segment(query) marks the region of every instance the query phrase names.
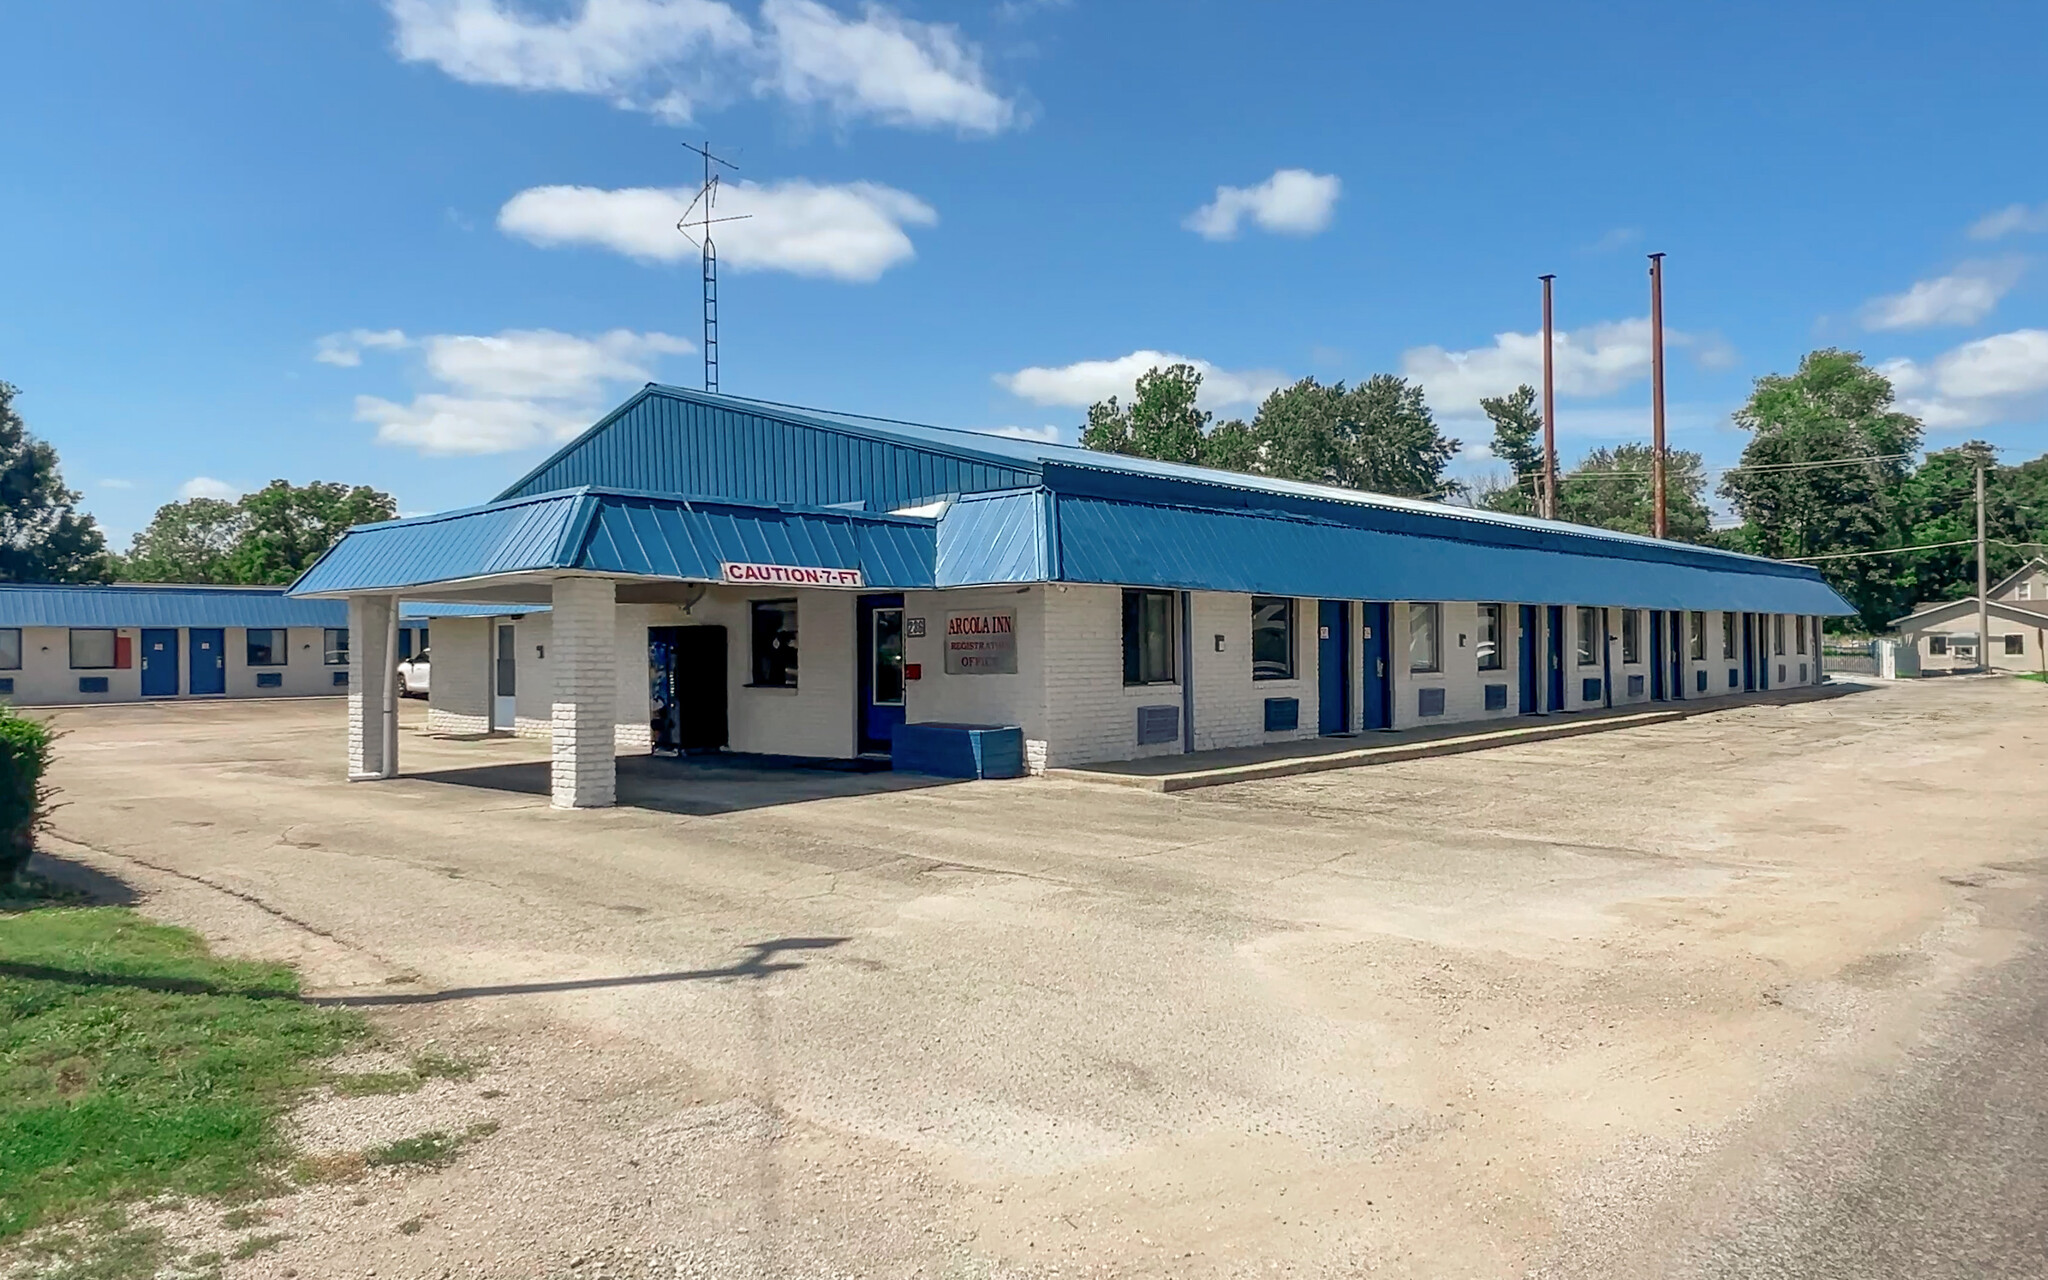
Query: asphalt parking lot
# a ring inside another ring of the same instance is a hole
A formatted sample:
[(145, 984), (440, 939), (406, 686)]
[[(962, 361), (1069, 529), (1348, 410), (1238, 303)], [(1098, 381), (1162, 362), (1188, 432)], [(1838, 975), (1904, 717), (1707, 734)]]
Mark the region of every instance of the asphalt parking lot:
[(524, 786), (546, 744), (435, 739), (409, 705), (398, 781), (345, 784), (338, 701), (62, 710), (53, 853), (232, 951), (297, 961), (313, 993), (369, 1008), (395, 1038), (483, 1055), (484, 1073), (400, 1099), (321, 1100), (301, 1116), (300, 1141), (323, 1150), (482, 1116), (502, 1126), (448, 1170), (299, 1192), (276, 1205), (284, 1243), (262, 1263), (303, 1275), (1126, 1276), (1617, 1275), (1746, 1219), (1706, 1209), (1804, 1124), (1887, 1088), (1957, 1003), (2029, 955), (2048, 825), (2048, 687), (1998, 679), (1932, 681), (1494, 751), (1166, 795), (1065, 780), (943, 784), (900, 776), (631, 763), (618, 810), (560, 814)]

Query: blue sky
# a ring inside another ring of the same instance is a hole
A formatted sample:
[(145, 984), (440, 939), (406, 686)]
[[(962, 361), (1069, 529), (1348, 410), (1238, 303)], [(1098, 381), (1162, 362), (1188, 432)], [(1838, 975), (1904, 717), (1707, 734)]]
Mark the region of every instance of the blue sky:
[(2048, 192), (2040, 129), (2048, 114), (2048, 10), (2036, 3), (1401, 4), (851, 3), (847, 0), (305, 0), (180, 5), (12, 5), (0, 22), (11, 65), (0, 85), (0, 375), (119, 543), (180, 494), (251, 489), (276, 476), (375, 483), (418, 512), (482, 501), (644, 380), (700, 381), (697, 257), (671, 226), (698, 173), (681, 141), (707, 139), (741, 165), (719, 211), (754, 215), (722, 229), (722, 389), (764, 398), (970, 427), (1074, 434), (1088, 400), (1121, 389), (1154, 352), (1203, 361), (1219, 414), (1244, 414), (1279, 380), (1412, 373), (1453, 435), (1481, 443), (1476, 397), (1532, 377), (1539, 272), (1557, 272), (1562, 451), (1648, 435), (1645, 251), (1666, 251), (1672, 443), (1729, 463), (1744, 439), (1726, 420), (1753, 381), (1820, 345), (1848, 345), (1891, 367), (1934, 447), (1988, 437), (2012, 460), (2048, 451)]

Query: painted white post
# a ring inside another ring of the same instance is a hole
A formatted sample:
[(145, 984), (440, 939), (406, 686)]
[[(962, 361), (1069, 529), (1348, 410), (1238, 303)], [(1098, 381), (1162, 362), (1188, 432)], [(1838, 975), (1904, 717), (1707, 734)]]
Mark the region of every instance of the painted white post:
[(389, 640), (391, 620), (396, 611), (395, 597), (357, 594), (348, 598), (350, 653), (348, 706), (348, 777), (352, 782), (392, 777), (396, 771), (396, 745), (385, 738), (384, 717), (385, 690), (393, 675)]
[(553, 675), (552, 729), (552, 806), (559, 808), (609, 807), (616, 801), (615, 730), (617, 692), (616, 589), (611, 579), (566, 577), (554, 580), (550, 667)]

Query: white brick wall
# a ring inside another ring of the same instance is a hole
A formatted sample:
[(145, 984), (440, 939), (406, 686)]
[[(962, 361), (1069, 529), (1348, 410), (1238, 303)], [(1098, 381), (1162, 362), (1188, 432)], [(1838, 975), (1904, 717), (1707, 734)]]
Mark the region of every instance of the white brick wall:
[[(1316, 737), (1318, 731), (1319, 695), (1316, 599), (1297, 599), (1294, 603), (1294, 679), (1254, 680), (1252, 670), (1252, 597), (1246, 593), (1195, 593), (1191, 596), (1194, 688), (1194, 747), (1199, 751)], [(1296, 730), (1265, 732), (1265, 701), (1270, 698), (1293, 698), (1299, 702)], [(1223, 650), (1217, 651), (1216, 637), (1223, 636)]]
[(554, 580), (549, 660), (553, 673), (552, 804), (559, 808), (603, 807), (614, 803), (616, 796), (615, 735), (619, 675), (618, 623), (614, 583), (608, 579), (565, 577)]
[(490, 730), (489, 687), (490, 647), (495, 619), (467, 617), (436, 618), (431, 625), (431, 640), (428, 726), (431, 731), (456, 734), (484, 733)]
[[(906, 662), (920, 667), (920, 677), (906, 684), (906, 719), (915, 723), (1015, 724), (1021, 727), (1027, 742), (1036, 742), (1042, 757), (1045, 734), (1044, 622), (1046, 590), (1034, 585), (1021, 590), (1015, 587), (905, 593), (906, 619), (923, 618), (926, 635), (905, 640)], [(1000, 610), (1015, 612), (1016, 674), (945, 674), (945, 639), (949, 614)]]
[[(1470, 602), (1445, 602), (1440, 605), (1440, 670), (1433, 673), (1411, 671), (1410, 602), (1394, 602), (1390, 607), (1388, 660), (1393, 673), (1394, 728), (1401, 729), (1459, 721), (1472, 721), (1513, 717), (1519, 706), (1519, 679), (1518, 608), (1511, 602), (1503, 607), (1501, 669), (1481, 672), (1478, 666), (1479, 604)], [(1420, 689), (1432, 687), (1444, 689), (1444, 713), (1440, 716), (1420, 715)], [(1485, 685), (1506, 685), (1506, 708), (1491, 712), (1485, 710)]]
[(1044, 617), (1045, 723), (1047, 767), (1181, 753), (1181, 741), (1143, 746), (1136, 745), (1136, 715), (1138, 706), (1181, 704), (1180, 684), (1128, 687), (1123, 683), (1122, 596), (1119, 588), (1055, 584), (1047, 590)]

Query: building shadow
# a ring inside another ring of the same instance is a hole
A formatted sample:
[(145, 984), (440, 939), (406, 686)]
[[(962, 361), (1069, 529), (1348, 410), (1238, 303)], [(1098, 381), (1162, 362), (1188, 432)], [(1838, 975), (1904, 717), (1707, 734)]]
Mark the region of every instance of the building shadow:
[(598, 978), (520, 983), (425, 992), (311, 998), (306, 1003), (337, 1007), (396, 1007), (434, 1004), (483, 998), (621, 988), (681, 982), (762, 978), (807, 967), (803, 962), (777, 958), (789, 952), (831, 949), (851, 940), (845, 937), (792, 937), (747, 944), (748, 955), (731, 964), (713, 968)]
[[(679, 757), (622, 756), (617, 759), (617, 804), (685, 816), (709, 816), (828, 799), (919, 790), (954, 784), (963, 780), (890, 771), (885, 762), (826, 760), (731, 753)], [(545, 760), (400, 773), (403, 779), (542, 797), (549, 796), (551, 765)]]

